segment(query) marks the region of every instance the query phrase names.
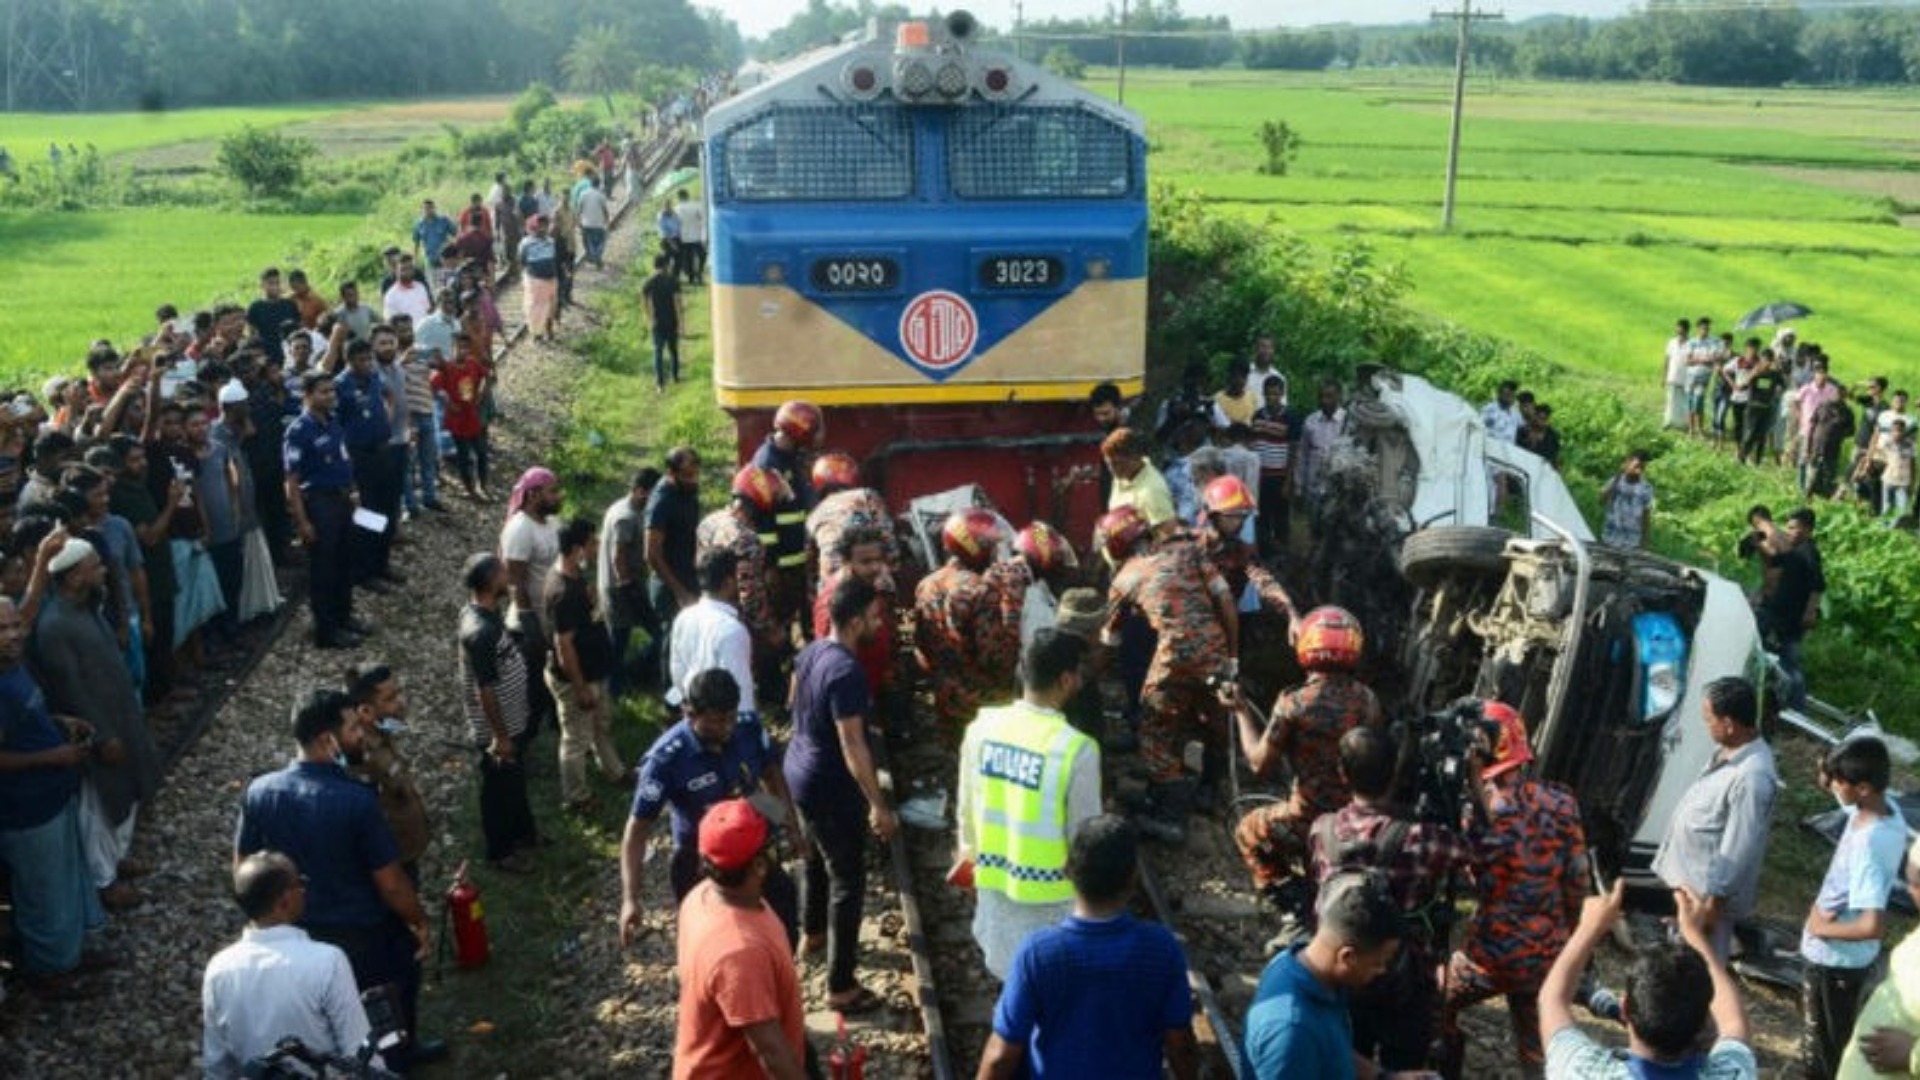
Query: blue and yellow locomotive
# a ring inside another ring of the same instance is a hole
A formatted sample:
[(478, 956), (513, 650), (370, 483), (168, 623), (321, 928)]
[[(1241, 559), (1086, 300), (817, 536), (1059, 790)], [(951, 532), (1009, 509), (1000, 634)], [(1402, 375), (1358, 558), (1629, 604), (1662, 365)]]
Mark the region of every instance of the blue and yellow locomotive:
[(1044, 517), (1085, 536), (1098, 509), (1083, 466), (1097, 465), (1097, 439), (1083, 406), (1093, 385), (1111, 380), (1130, 396), (1142, 388), (1146, 334), (1147, 190), (1141, 118), (1032, 64), (970, 45), (974, 22), (957, 14), (803, 56), (706, 115), (704, 139), (710, 230), (716, 393), (735, 419), (743, 458), (762, 440), (778, 403), (801, 396), (827, 409), (829, 444), (853, 453), (892, 504), (958, 483), (980, 483), (1010, 519)]

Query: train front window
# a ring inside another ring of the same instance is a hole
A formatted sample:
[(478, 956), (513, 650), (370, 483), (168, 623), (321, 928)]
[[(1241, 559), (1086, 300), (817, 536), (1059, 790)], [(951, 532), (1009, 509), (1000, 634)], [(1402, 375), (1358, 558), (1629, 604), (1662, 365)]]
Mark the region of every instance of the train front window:
[(913, 143), (911, 122), (904, 110), (818, 106), (780, 106), (745, 121), (724, 135), (721, 159), (727, 196), (740, 201), (861, 201), (899, 199), (913, 194)]
[(949, 172), (955, 196), (971, 199), (1101, 199), (1126, 197), (1133, 189), (1133, 137), (1125, 127), (1082, 107), (1003, 107), (962, 109), (954, 116), (949, 141)]

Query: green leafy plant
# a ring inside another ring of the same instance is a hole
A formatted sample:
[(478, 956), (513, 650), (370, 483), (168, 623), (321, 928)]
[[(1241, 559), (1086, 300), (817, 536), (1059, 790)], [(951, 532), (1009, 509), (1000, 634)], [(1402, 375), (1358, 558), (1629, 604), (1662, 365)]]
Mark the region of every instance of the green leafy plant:
[(1060, 77), (1077, 80), (1086, 77), (1086, 63), (1075, 53), (1064, 46), (1055, 46), (1046, 53), (1042, 60), (1042, 64), (1047, 70)]
[(1286, 175), (1292, 161), (1296, 158), (1302, 141), (1300, 135), (1286, 120), (1266, 120), (1258, 128), (1258, 137), (1264, 151), (1265, 159), (1257, 171), (1265, 175), (1282, 176)]
[(216, 163), (222, 173), (240, 184), (251, 194), (259, 196), (285, 195), (299, 185), (316, 153), (313, 143), (306, 139), (244, 124), (238, 131), (221, 139), (216, 156)]

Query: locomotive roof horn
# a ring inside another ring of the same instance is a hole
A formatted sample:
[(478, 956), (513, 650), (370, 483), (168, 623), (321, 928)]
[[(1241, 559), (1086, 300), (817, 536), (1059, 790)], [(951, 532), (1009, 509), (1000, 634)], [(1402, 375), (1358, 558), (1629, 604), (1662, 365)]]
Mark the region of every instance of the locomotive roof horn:
[(964, 44), (970, 41), (978, 31), (978, 22), (967, 10), (956, 10), (946, 16), (945, 20), (948, 36), (955, 44)]

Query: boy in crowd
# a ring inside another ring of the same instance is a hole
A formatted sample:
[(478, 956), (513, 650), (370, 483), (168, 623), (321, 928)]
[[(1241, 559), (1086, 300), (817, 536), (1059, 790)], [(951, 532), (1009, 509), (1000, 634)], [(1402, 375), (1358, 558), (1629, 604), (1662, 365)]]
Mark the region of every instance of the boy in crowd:
[(1899, 881), (1899, 869), (1906, 844), (1906, 825), (1896, 805), (1885, 796), (1891, 769), (1887, 746), (1877, 738), (1866, 736), (1844, 741), (1830, 752), (1821, 767), (1821, 781), (1840, 804), (1848, 819), (1803, 929), (1801, 951), (1806, 963), (1803, 970), (1801, 1064), (1808, 1079), (1833, 1077), (1874, 973), (1887, 923), (1886, 916), (1889, 894)]

